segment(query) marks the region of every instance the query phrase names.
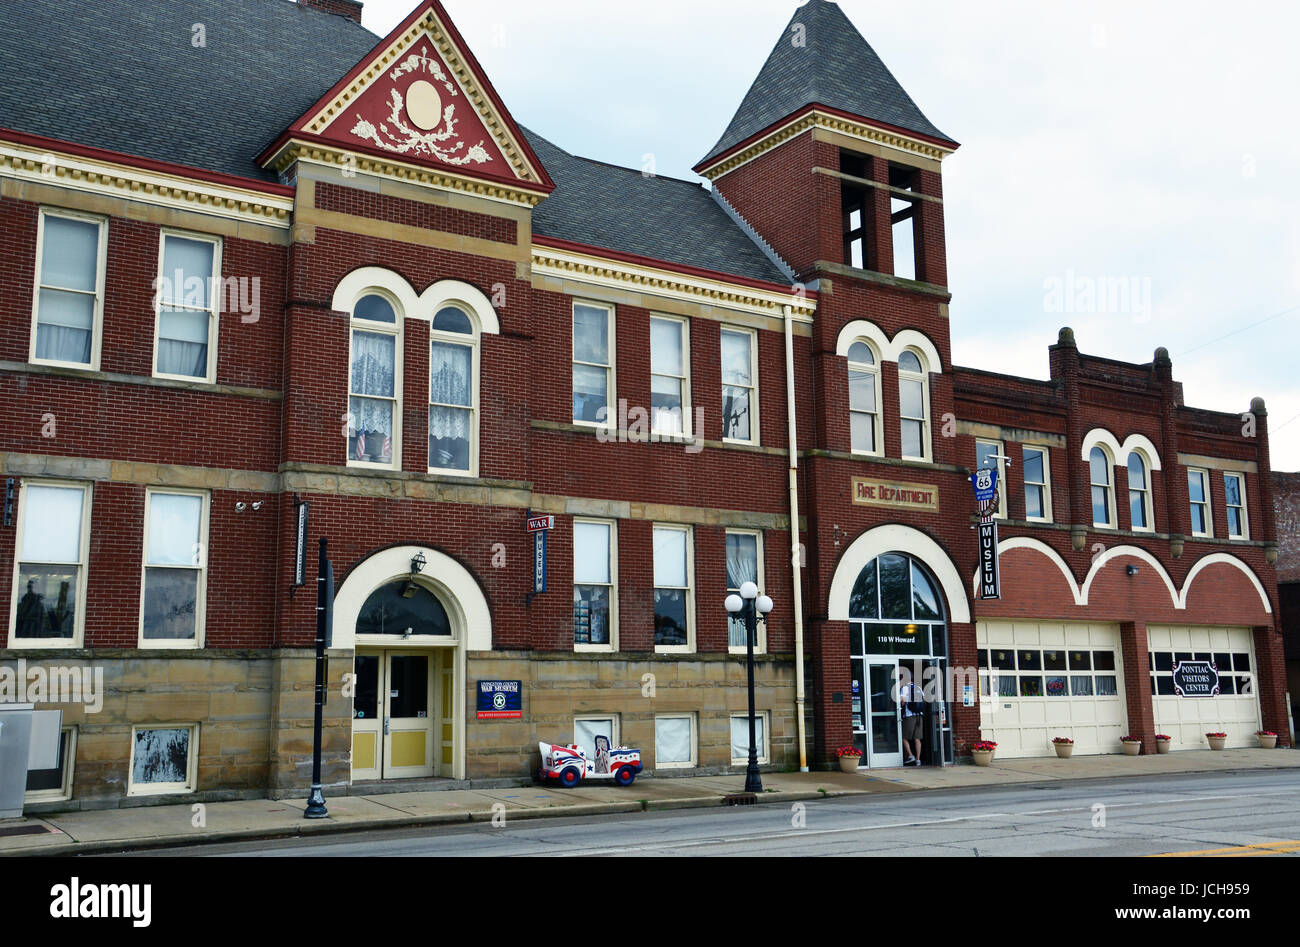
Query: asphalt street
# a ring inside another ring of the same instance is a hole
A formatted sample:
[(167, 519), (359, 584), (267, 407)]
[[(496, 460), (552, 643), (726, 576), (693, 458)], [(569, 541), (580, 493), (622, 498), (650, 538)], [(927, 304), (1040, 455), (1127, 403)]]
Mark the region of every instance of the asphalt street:
[(850, 797), (784, 805), (707, 808), (605, 816), (503, 821), (500, 825), (480, 824), (400, 829), (323, 837), (240, 842), (150, 851), (141, 855), (312, 857), (693, 856), (1124, 856), (1170, 854), (1237, 855), (1275, 857), (1300, 854), (1300, 772), (1256, 771), (1097, 780), (977, 790), (927, 791)]

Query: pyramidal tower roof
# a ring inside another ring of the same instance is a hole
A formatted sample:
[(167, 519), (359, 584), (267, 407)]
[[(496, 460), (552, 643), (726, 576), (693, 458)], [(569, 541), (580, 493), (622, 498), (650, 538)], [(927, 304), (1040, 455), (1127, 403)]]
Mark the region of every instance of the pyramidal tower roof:
[(795, 12), (721, 138), (696, 169), (703, 168), (722, 154), (809, 105), (816, 104), (953, 145), (957, 144), (929, 121), (842, 10), (832, 0), (811, 0)]

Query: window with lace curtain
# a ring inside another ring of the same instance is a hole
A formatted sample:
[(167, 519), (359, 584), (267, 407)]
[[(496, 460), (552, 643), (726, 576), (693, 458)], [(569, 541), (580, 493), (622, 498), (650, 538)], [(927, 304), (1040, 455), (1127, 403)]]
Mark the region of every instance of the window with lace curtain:
[(395, 468), (400, 465), (400, 413), (397, 408), (400, 396), (401, 337), (402, 327), (395, 306), (384, 296), (372, 292), (358, 300), (352, 311), (350, 358), (350, 394), (346, 428), (349, 465)]
[[(762, 595), (764, 588), (762, 553), (762, 533), (757, 531), (730, 531), (726, 531), (727, 594), (738, 594), (741, 586), (746, 582), (755, 582)], [(747, 649), (745, 624), (739, 618), (729, 615), (729, 650), (736, 653), (745, 653)], [(765, 623), (760, 622), (756, 632), (755, 653), (764, 653), (766, 649)]]
[(429, 471), (433, 473), (476, 475), (478, 468), (478, 423), (477, 404), (479, 351), (476, 327), (470, 315), (457, 306), (449, 306), (436, 313), (431, 329), (429, 436)]
[(38, 256), (30, 359), (34, 362), (50, 363), (98, 370), (102, 329), (107, 221), (102, 218), (42, 208), (38, 225)]
[(216, 381), (216, 352), (221, 264), (221, 242), (219, 238), (163, 231), (161, 235), (160, 266), (155, 295), (156, 323), (154, 374), (161, 377), (212, 382)]

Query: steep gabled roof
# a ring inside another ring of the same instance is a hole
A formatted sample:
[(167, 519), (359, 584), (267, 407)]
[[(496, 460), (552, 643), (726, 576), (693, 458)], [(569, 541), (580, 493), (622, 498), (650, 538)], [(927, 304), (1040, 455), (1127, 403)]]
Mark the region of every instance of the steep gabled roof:
[(533, 234), (758, 280), (787, 286), (789, 281), (700, 184), (664, 177), (648, 177), (639, 171), (574, 156), (524, 127), (523, 132), (557, 187), (533, 212)]
[[(249, 178), (274, 180), (275, 175), (257, 165), (257, 155), (379, 43), (379, 38), (350, 19), (280, 0), (94, 0), (4, 0), (0, 49), (0, 127), (155, 160)], [(203, 24), (202, 45), (196, 46), (195, 24)]]
[(957, 144), (928, 120), (837, 4), (826, 0), (812, 0), (795, 12), (720, 140), (695, 169), (699, 171), (719, 156), (785, 118), (814, 103), (946, 143)]

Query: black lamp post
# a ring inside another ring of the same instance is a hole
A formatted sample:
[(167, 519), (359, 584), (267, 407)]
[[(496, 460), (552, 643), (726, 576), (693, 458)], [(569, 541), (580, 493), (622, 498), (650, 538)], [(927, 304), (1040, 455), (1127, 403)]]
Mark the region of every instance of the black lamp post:
[(756, 793), (763, 792), (758, 763), (756, 740), (754, 651), (758, 621), (764, 621), (774, 606), (770, 597), (760, 596), (757, 585), (752, 582), (746, 582), (741, 586), (739, 595), (733, 594), (727, 597), (725, 605), (729, 614), (740, 617), (746, 629), (749, 726), (749, 752), (745, 788), (745, 792)]

